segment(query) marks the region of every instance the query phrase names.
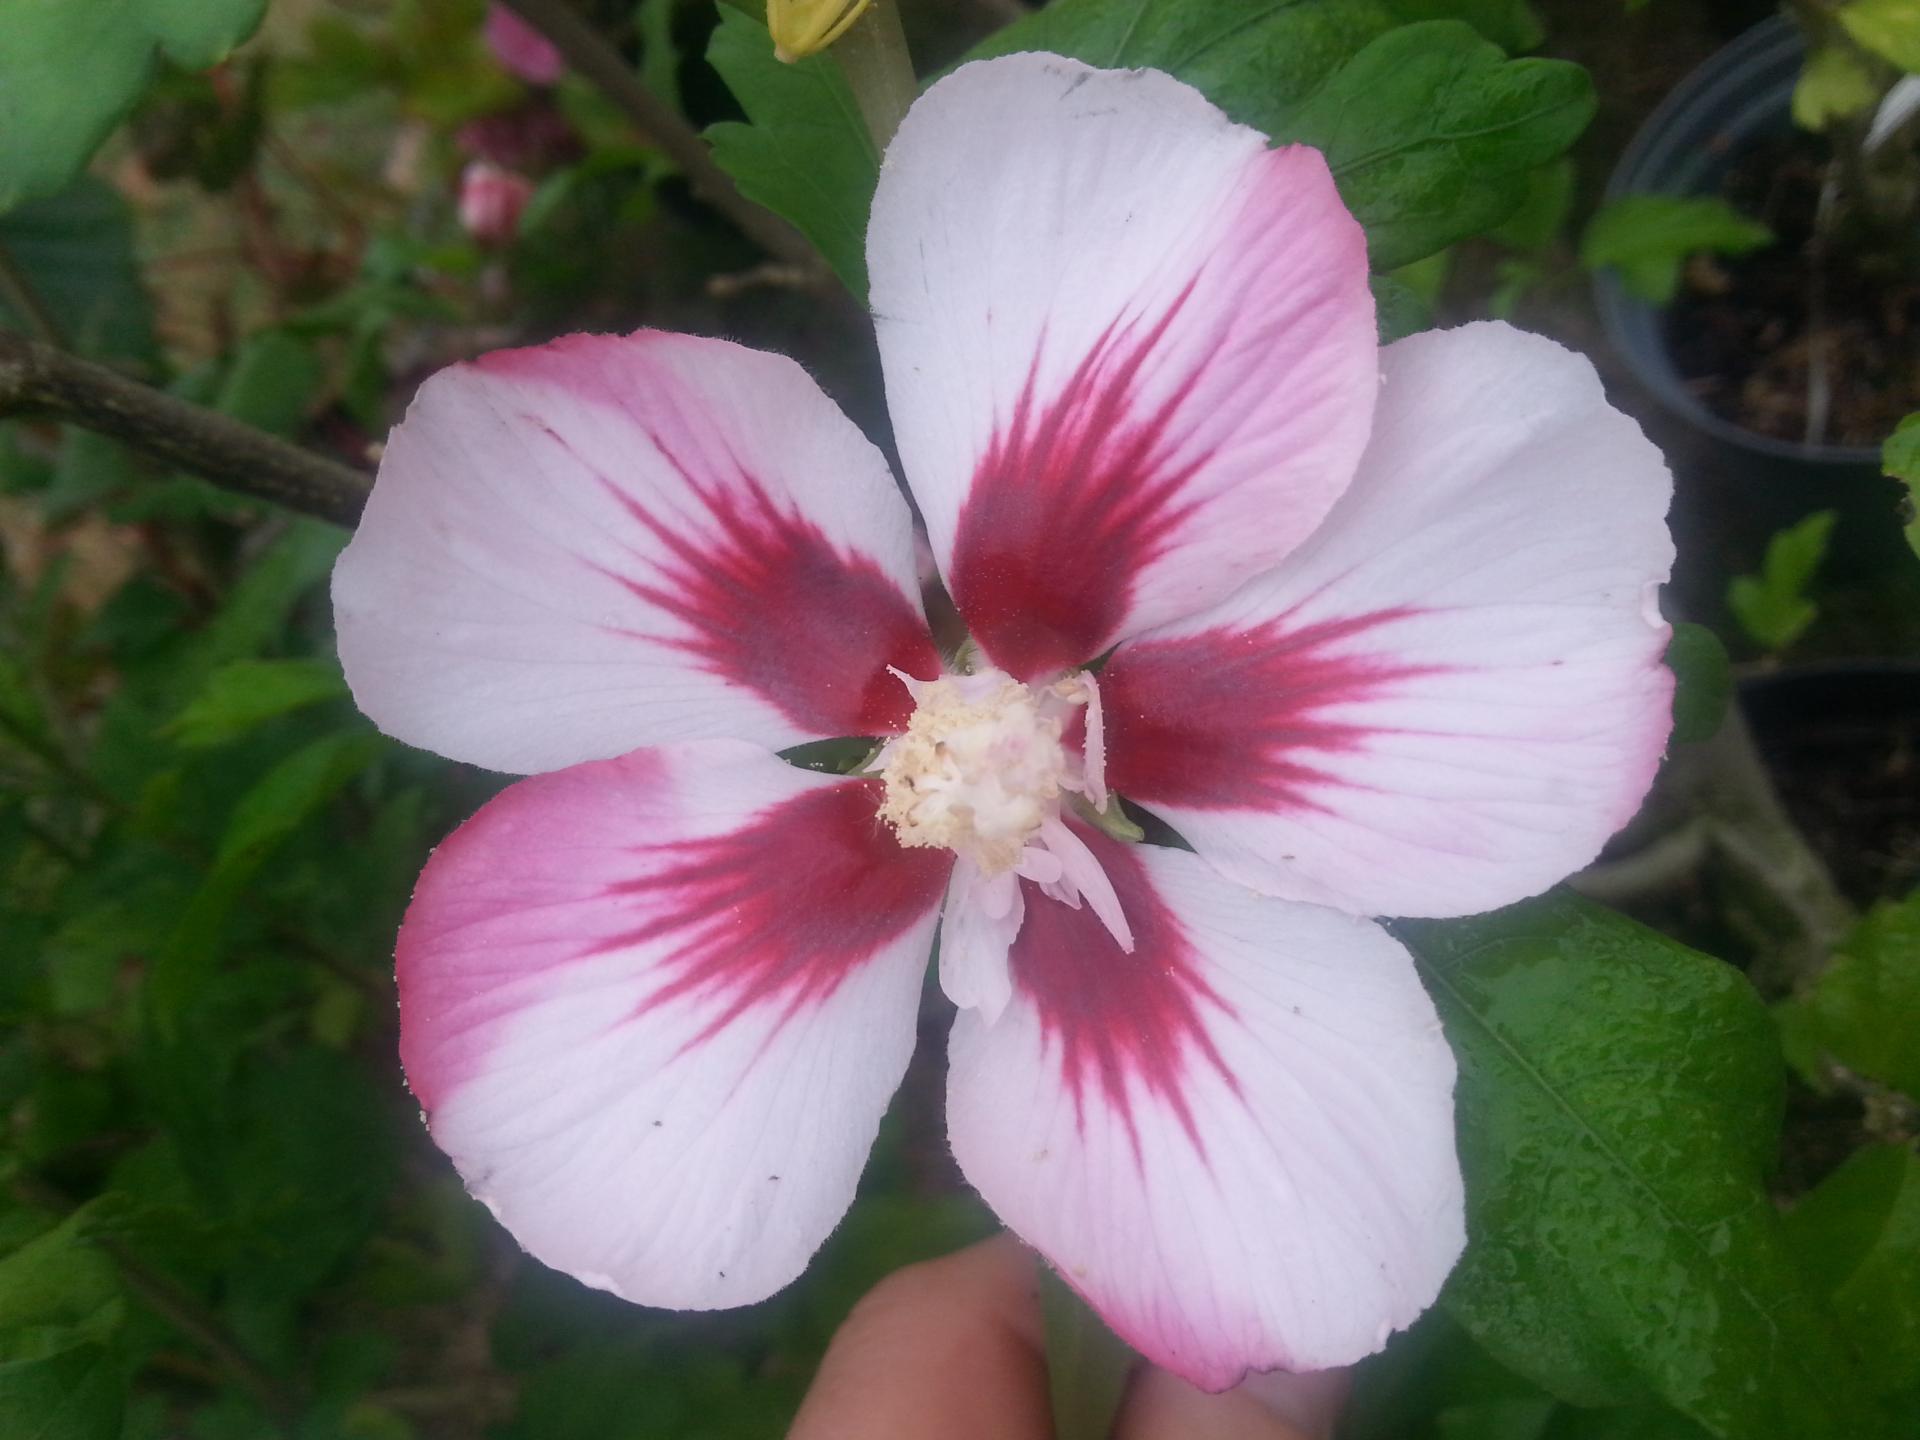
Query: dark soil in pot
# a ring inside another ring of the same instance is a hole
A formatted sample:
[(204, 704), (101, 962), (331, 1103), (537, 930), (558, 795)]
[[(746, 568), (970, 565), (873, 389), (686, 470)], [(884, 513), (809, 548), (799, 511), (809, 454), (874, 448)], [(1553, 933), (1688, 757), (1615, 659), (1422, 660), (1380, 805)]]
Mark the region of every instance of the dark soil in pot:
[(1825, 140), (1802, 131), (1751, 139), (1731, 161), (1719, 185), (1722, 199), (1773, 229), (1777, 242), (1743, 257), (1699, 258), (1689, 267), (1681, 295), (1666, 315), (1665, 338), (1677, 369), (1693, 394), (1715, 414), (1756, 433), (1789, 442), (1876, 447), (1910, 411), (1920, 409), (1920, 277), (1908, 263), (1909, 255), (1836, 236), (1824, 246), (1815, 227), (1828, 166)]
[[(1879, 901), (1902, 898), (1920, 885), (1920, 662), (1856, 661), (1797, 666), (1742, 679), (1738, 702), (1760, 760), (1789, 817), (1849, 902), (1863, 911)], [(1699, 795), (1721, 783), (1702, 770), (1707, 755), (1682, 744), (1659, 778), (1639, 817), (1607, 847), (1600, 866), (1574, 885), (1690, 945), (1746, 966), (1757, 959), (1755, 922), (1769, 930), (1783, 917), (1754, 913), (1753, 879), (1732, 874), (1720, 861), (1690, 848), (1648, 865), (1695, 814)]]
[(1920, 664), (1860, 662), (1803, 667), (1745, 680), (1739, 698), (1785, 807), (1850, 901), (1864, 908), (1879, 900), (1901, 898), (1920, 885)]

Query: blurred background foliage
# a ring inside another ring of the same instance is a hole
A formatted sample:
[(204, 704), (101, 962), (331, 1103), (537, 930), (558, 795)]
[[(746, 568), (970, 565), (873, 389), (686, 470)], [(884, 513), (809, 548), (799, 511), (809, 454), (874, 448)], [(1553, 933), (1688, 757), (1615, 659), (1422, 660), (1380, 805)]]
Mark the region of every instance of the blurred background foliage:
[[(798, 1286), (748, 1311), (689, 1317), (625, 1306), (521, 1257), (430, 1145), (397, 1069), (391, 940), (428, 849), (502, 782), (386, 741), (356, 714), (333, 656), (324, 581), (345, 533), (181, 473), (89, 430), (26, 416), (0, 430), (0, 1436), (44, 1440), (760, 1437), (780, 1434), (835, 1324), (881, 1274), (990, 1232), (991, 1219), (953, 1174), (940, 1123), (943, 1009), (929, 996), (920, 1051), (848, 1219)], [(1442, 1306), (1362, 1369), (1346, 1431), (1358, 1440), (1587, 1440), (1920, 1435), (1920, 900), (1911, 709), (1887, 725), (1873, 783), (1835, 810), (1823, 771), (1766, 778), (1729, 689), (1725, 642), (1743, 661), (1743, 694), (1807, 661), (1913, 659), (1916, 640), (1857, 592), (1904, 594), (1911, 578), (1823, 571), (1830, 520), (1781, 531), (1753, 573), (1712, 580), (1727, 606), (1677, 638), (1682, 740), (1663, 791), (1586, 888), (1656, 929), (1566, 893), (1469, 923), (1406, 927), (1462, 1059), (1461, 1121), (1475, 1241)], [(798, 355), (871, 434), (885, 438), (860, 243), (878, 159), (831, 59), (778, 66), (753, 9), (695, 0), (592, 0), (581, 12), (678, 129), (649, 134), (618, 95), (567, 66), (528, 81), (487, 45), (483, 0), (0, 0), (0, 322), (361, 469), (421, 378), (456, 358), (569, 330), (659, 326), (726, 335)], [(1605, 357), (1586, 301), (1578, 231), (1627, 132), (1677, 77), (1766, 6), (1667, 0), (1631, 14), (1604, 0), (1053, 0), (918, 0), (902, 10), (923, 75), (977, 53), (1039, 48), (1180, 73), (1248, 124), (1324, 148), (1369, 236), (1384, 331), (1507, 314)], [(1751, 240), (1718, 217), (1591, 238), (1586, 253), (1671, 283), (1678, 250), (1730, 252)], [(739, 196), (689, 170), (685, 141), (703, 131)], [(739, 195), (782, 215), (806, 241), (770, 247)]]

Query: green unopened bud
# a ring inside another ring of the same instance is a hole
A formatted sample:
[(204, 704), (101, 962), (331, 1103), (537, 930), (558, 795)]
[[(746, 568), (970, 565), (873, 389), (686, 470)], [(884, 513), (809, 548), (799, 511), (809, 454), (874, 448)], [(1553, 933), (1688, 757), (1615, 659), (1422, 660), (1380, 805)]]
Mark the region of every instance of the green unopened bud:
[(872, 0), (767, 0), (767, 18), (777, 59), (790, 63), (824, 50), (842, 36), (868, 7)]

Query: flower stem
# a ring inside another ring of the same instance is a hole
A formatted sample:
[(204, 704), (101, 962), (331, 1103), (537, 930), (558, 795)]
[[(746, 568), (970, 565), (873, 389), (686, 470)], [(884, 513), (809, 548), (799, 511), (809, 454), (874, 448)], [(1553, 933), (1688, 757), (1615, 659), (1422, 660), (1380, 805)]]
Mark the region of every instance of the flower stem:
[(1112, 1432), (1136, 1357), (1091, 1308), (1056, 1272), (1044, 1265), (1040, 1267), (1040, 1289), (1055, 1440), (1105, 1440)]
[(918, 94), (918, 87), (895, 0), (875, 0), (858, 20), (833, 46), (831, 50), (849, 83), (878, 155), (883, 155), (902, 119)]

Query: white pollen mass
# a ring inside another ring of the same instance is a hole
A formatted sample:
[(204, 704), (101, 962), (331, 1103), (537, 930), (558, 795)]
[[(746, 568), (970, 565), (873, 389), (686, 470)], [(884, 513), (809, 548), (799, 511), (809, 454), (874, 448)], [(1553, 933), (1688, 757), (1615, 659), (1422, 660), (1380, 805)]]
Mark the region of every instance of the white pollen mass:
[[(948, 910), (949, 943), (943, 946), (943, 980), (962, 949), (955, 903), (967, 908), (998, 937), (989, 959), (1004, 973), (1005, 952), (1022, 920), (1021, 881), (1030, 882), (1046, 895), (1075, 908), (1086, 902), (1123, 949), (1131, 952), (1134, 939), (1111, 882), (1095, 855), (1060, 817), (1064, 792), (1077, 792), (1096, 808), (1105, 806), (1103, 729), (1097, 682), (1084, 671), (1032, 688), (995, 669), (922, 681), (895, 670), (917, 706), (904, 733), (887, 742), (867, 768), (885, 782), (880, 816), (906, 848), (948, 848), (958, 859)], [(1083, 742), (1077, 749), (1062, 742), (1075, 711), (1083, 711)]]
[(1044, 822), (1056, 813), (1063, 788), (1077, 788), (1078, 759), (1070, 760), (1060, 738), (1071, 704), (1045, 688), (1039, 694), (998, 671), (909, 683), (917, 705), (906, 732), (888, 744), (881, 763), (886, 799), (880, 813), (906, 847), (946, 847), (967, 858), (988, 876), (1012, 870)]

